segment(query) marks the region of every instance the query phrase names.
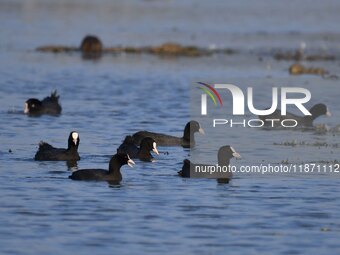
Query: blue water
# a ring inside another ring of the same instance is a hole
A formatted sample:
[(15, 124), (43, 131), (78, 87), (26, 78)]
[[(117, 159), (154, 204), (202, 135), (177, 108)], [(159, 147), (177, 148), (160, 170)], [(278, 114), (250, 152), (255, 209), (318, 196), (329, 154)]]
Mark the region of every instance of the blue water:
[[(161, 153), (154, 164), (137, 161), (134, 168), (122, 167), (123, 181), (119, 187), (103, 183), (74, 182), (68, 179), (70, 172), (65, 162), (35, 162), (33, 158), (41, 139), (58, 147), (65, 147), (70, 130), (78, 130), (80, 139), (78, 168), (107, 168), (109, 159), (126, 135), (142, 129), (181, 135), (185, 124), (190, 118), (190, 93), (192, 82), (199, 80), (234, 83), (243, 88), (255, 85), (260, 97), (267, 94), (266, 89), (276, 86), (300, 86), (310, 89), (313, 95), (311, 104), (321, 101), (327, 104), (334, 115), (330, 118), (322, 117), (315, 122), (333, 128), (340, 124), (339, 80), (324, 80), (317, 76), (290, 77), (287, 70), (291, 62), (278, 62), (266, 54), (260, 62), (258, 56), (273, 49), (293, 49), (306, 41), (307, 49), (339, 53), (339, 1), (292, 1), (288, 4), (278, 1), (258, 1), (254, 4), (238, 1), (131, 1), (127, 2), (95, 1), (61, 1), (45, 0), (13, 1), (0, 1), (0, 21), (2, 25), (0, 42), (0, 254), (113, 254), (307, 254), (338, 254), (340, 231), (340, 179), (334, 175), (323, 178), (306, 178), (302, 176), (285, 176), (270, 179), (265, 176), (238, 175), (227, 185), (220, 185), (214, 180), (178, 178), (177, 172), (181, 167), (183, 159), (189, 157), (189, 149), (166, 147), (159, 149)], [(319, 134), (314, 132), (246, 130), (227, 129), (225, 137), (219, 142), (233, 145), (244, 158), (231, 164), (247, 164), (263, 162), (280, 163), (283, 159), (295, 163), (339, 160), (339, 133), (329, 132)], [(79, 54), (50, 54), (34, 52), (35, 47), (46, 44), (78, 45), (86, 33), (96, 33), (107, 46), (120, 44), (138, 46), (173, 41), (211, 47), (231, 47), (239, 50), (239, 54), (192, 58), (160, 58), (156, 56), (119, 54), (104, 56), (96, 61), (84, 61)], [(20, 113), (26, 99), (31, 97), (44, 98), (54, 89), (58, 90), (63, 110), (61, 117), (30, 118)], [(305, 64), (324, 67), (334, 74), (338, 74), (340, 61), (314, 62)], [(330, 146), (281, 146), (273, 144), (293, 141), (311, 143), (322, 142)], [(198, 150), (207, 150), (207, 139), (197, 134)], [(215, 154), (218, 148), (211, 148), (210, 154)]]

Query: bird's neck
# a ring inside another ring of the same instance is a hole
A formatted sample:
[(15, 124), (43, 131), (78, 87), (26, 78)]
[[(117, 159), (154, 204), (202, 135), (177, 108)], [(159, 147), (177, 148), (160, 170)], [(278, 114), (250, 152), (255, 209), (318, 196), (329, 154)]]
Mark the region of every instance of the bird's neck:
[(150, 152), (147, 148), (141, 146), (139, 150), (138, 155), (140, 159), (147, 158), (152, 158), (152, 156)]
[(190, 132), (190, 125), (187, 125), (184, 130), (183, 135), (183, 139), (190, 142), (194, 142), (194, 132)]
[(303, 118), (306, 125), (312, 125), (313, 121), (318, 117), (314, 115), (309, 115), (311, 116), (304, 116)]
[(122, 180), (122, 176), (120, 170), (121, 166), (122, 166), (120, 162), (114, 157), (113, 157), (110, 162), (109, 165), (109, 175), (111, 175), (113, 176), (115, 180), (121, 181)]
[(218, 160), (218, 164), (221, 166), (229, 166), (230, 160), (231, 159), (225, 158), (219, 158)]
[(77, 152), (78, 146), (76, 146), (73, 142), (68, 144), (68, 149), (67, 150), (71, 152)]

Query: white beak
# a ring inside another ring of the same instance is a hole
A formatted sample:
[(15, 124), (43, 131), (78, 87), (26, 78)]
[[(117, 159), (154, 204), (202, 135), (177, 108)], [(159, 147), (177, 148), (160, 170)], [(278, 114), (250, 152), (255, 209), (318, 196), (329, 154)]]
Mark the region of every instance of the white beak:
[(327, 109), (326, 116), (330, 117), (331, 116), (332, 116), (331, 112)]
[(134, 164), (135, 166), (135, 162), (131, 159), (130, 158), (127, 162), (128, 166), (130, 166), (132, 169)]
[(200, 127), (198, 131), (199, 133), (205, 135), (205, 133), (204, 129)]
[(159, 155), (159, 153), (156, 146), (156, 144), (154, 141), (153, 146), (153, 147), (152, 151), (158, 155)]
[(28, 105), (29, 104), (25, 103), (24, 112), (25, 114), (29, 113)]
[(237, 158), (235, 159), (240, 159), (241, 157), (241, 155), (239, 153), (235, 152), (231, 155), (233, 155), (233, 157)]
[(77, 140), (74, 139), (73, 141), (76, 146), (77, 144)]

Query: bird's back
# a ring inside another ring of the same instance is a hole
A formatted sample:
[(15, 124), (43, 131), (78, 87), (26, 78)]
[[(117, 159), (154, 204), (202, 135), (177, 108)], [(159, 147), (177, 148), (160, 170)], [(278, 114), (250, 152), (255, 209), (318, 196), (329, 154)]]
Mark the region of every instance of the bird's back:
[(134, 140), (132, 136), (127, 136), (121, 145), (118, 147), (117, 152), (118, 153), (125, 153), (129, 155), (131, 157), (129, 158), (134, 158), (138, 157), (138, 153), (139, 149), (138, 148), (134, 142)]
[(160, 133), (151, 132), (145, 131), (139, 131), (133, 135), (134, 143), (138, 145), (140, 144), (143, 138), (149, 137), (154, 139), (158, 146), (171, 146), (182, 145), (183, 141), (183, 138), (181, 138), (173, 136)]
[(55, 91), (51, 93), (51, 96), (49, 96), (43, 99), (42, 102), (43, 110), (44, 108), (44, 113), (53, 115), (57, 115), (61, 113), (62, 109), (59, 103), (59, 96), (58, 96), (56, 91)]
[(70, 179), (77, 180), (107, 180), (111, 179), (109, 177), (108, 171), (103, 169), (82, 169), (84, 170), (80, 170), (73, 172), (71, 176), (69, 176)]
[(40, 161), (63, 161), (74, 160), (78, 160), (80, 159), (79, 155), (77, 151), (68, 151), (67, 149), (61, 148), (56, 148), (47, 143), (43, 142), (42, 141), (39, 145), (39, 149), (35, 155), (35, 160)]

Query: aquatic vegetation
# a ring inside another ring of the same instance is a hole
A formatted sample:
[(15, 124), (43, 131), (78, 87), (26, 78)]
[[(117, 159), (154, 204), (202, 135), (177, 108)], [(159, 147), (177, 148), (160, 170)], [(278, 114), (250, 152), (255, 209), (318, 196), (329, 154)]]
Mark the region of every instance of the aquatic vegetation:
[(192, 45), (182, 45), (178, 43), (171, 42), (167, 42), (160, 45), (152, 46), (132, 47), (134, 46), (120, 46), (110, 47), (104, 48), (101, 41), (98, 37), (90, 35), (92, 36), (86, 36), (82, 41), (80, 47), (72, 47), (60, 45), (48, 45), (39, 47), (35, 50), (42, 52), (63, 53), (77, 52), (88, 53), (111, 53), (146, 54), (150, 54), (164, 56), (177, 56), (196, 57), (209, 55), (214, 54), (232, 54), (236, 52), (232, 49), (224, 48), (225, 49), (213, 48), (204, 48)]
[(297, 63), (295, 63), (289, 67), (289, 73), (292, 75), (294, 75), (309, 74), (320, 75), (322, 76), (328, 74), (328, 70), (327, 72), (325, 69), (318, 67), (306, 67), (301, 64)]

